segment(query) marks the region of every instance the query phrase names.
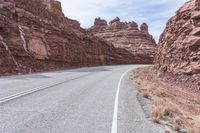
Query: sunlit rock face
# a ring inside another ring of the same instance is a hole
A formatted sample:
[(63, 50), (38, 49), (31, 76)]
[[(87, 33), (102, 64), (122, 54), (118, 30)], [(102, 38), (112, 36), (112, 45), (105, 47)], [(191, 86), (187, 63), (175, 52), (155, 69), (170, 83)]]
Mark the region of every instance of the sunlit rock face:
[(175, 16), (174, 16), (168, 21), (165, 29), (160, 38), (159, 45), (155, 60), (155, 64), (156, 68), (160, 70), (163, 74), (168, 74), (173, 75), (170, 77), (174, 77), (175, 80), (187, 83), (186, 86), (192, 87), (196, 89), (199, 88), (200, 90), (200, 1), (198, 0), (191, 0), (186, 3), (177, 11)]
[(43, 0), (43, 2), (47, 7), (47, 8), (49, 11), (54, 13), (58, 15), (63, 15), (62, 11), (61, 2), (58, 0)]
[[(119, 64), (141, 63), (129, 52), (123, 49), (113, 47), (109, 42), (103, 40), (98, 38), (91, 35), (85, 30), (81, 28), (78, 21), (67, 18), (63, 15), (60, 2), (52, 0), (0, 0), (0, 75), (6, 75), (20, 73), (24, 73), (53, 70), (57, 70), (75, 67)], [(101, 25), (105, 25), (105, 21), (98, 24)]]
[(113, 44), (113, 46), (117, 48), (121, 48), (125, 49), (135, 55), (135, 57), (139, 60), (143, 61), (143, 63), (152, 63), (156, 46), (156, 43), (152, 36), (149, 33), (148, 29), (148, 25), (145, 23), (142, 24), (139, 29), (137, 23), (133, 21), (131, 22), (121, 22), (119, 17), (116, 17), (116, 18), (112, 20), (107, 24), (106, 20), (100, 18), (96, 18), (94, 24), (95, 25), (88, 29), (88, 31), (92, 33), (96, 36), (106, 40), (109, 42)]

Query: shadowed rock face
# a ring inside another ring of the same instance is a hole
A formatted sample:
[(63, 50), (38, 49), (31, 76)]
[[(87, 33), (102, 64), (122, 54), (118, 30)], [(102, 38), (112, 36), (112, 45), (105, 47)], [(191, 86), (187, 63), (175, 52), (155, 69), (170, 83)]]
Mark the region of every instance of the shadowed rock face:
[[(119, 64), (140, 63), (144, 63), (141, 61), (129, 52), (123, 49), (115, 48), (107, 42), (91, 35), (85, 30), (81, 28), (79, 22), (67, 18), (63, 15), (60, 2), (52, 0), (0, 0), (0, 75), (7, 75), (17, 73), (24, 73), (40, 71), (53, 70), (57, 70), (66, 68), (86, 66), (90, 66), (110, 64)], [(101, 23), (105, 26), (105, 21)]]
[(179, 81), (187, 83), (186, 86), (192, 87), (196, 89), (199, 88), (200, 90), (200, 1), (198, 0), (191, 0), (185, 4), (177, 11), (176, 15), (169, 20), (167, 24), (166, 28), (162, 34), (160, 39), (159, 46), (155, 60), (156, 68), (160, 70), (163, 73), (173, 76), (177, 81), (178, 82)]
[(122, 48), (125, 49), (130, 52), (136, 57), (140, 60), (143, 60), (143, 63), (152, 63), (153, 61), (154, 54), (156, 45), (156, 43), (152, 36), (149, 34), (148, 29), (148, 25), (145, 23), (142, 24), (139, 29), (137, 23), (133, 21), (131, 22), (121, 22), (119, 18), (117, 16), (114, 20), (110, 21), (108, 26), (106, 20), (104, 20), (100, 18), (95, 19), (94, 26), (93, 26), (87, 30), (92, 33), (96, 36), (106, 40), (111, 43), (112, 43), (114, 47), (118, 48)]

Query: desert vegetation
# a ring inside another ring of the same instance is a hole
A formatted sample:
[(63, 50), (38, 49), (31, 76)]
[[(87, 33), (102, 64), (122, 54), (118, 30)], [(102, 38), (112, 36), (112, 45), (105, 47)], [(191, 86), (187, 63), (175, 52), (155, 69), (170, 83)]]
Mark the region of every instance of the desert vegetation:
[(166, 131), (173, 130), (178, 132), (195, 133), (200, 133), (199, 131), (200, 127), (200, 112), (199, 102), (200, 98), (197, 94), (191, 93), (186, 91), (182, 88), (169, 83), (165, 82), (160, 78), (159, 77), (156, 70), (152, 67), (147, 67), (145, 68), (140, 68), (134, 71), (131, 77), (131, 79), (133, 79), (135, 85), (136, 85), (141, 96), (151, 100), (152, 105), (151, 110), (149, 113), (150, 118), (153, 122), (161, 124), (166, 125), (166, 127), (170, 127), (170, 129), (166, 128)]

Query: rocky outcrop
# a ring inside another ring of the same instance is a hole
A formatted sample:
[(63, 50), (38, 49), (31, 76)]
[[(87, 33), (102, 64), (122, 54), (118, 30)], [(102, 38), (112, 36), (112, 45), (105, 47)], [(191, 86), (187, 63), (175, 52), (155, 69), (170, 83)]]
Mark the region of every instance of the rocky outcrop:
[(46, 7), (48, 11), (49, 11), (58, 15), (64, 14), (62, 12), (62, 10), (61, 3), (57, 0), (44, 0), (42, 1), (43, 3), (44, 4), (48, 7)]
[(190, 0), (181, 7), (177, 12), (175, 16), (170, 19), (167, 23), (166, 29), (165, 29), (160, 38), (158, 52), (157, 50), (157, 55), (155, 59), (155, 67), (161, 71), (161, 74), (170, 79), (174, 82), (179, 83), (179, 82), (186, 86), (190, 88), (194, 88), (195, 90), (200, 89), (200, 0)]
[(101, 65), (110, 64), (122, 64), (137, 63), (138, 59), (134, 57), (131, 53), (123, 49), (118, 48), (114, 48), (111, 44), (103, 40), (98, 38), (91, 35), (85, 30), (81, 28), (79, 22), (67, 18), (63, 15), (60, 2), (53, 0), (0, 0), (0, 75), (7, 75), (17, 73), (26, 73), (39, 71), (56, 70), (74, 67), (89, 66)]
[(121, 23), (120, 18), (116, 17), (115, 19), (111, 21), (107, 24), (106, 20), (100, 18), (96, 18), (94, 24), (95, 25), (88, 29), (88, 31), (92, 33), (96, 36), (104, 39), (113, 44), (113, 46), (117, 48), (121, 48), (125, 49), (130, 52), (142, 63), (152, 63), (154, 55), (156, 44), (155, 40), (153, 38), (149, 33), (148, 29), (148, 25), (145, 23), (142, 24), (139, 29), (137, 23), (133, 21), (131, 22), (122, 22)]

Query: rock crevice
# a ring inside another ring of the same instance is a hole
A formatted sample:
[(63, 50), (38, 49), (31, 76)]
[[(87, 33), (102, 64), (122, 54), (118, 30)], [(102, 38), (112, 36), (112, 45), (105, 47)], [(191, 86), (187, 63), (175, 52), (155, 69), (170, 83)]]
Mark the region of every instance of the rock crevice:
[(23, 46), (24, 49), (27, 53), (27, 44), (25, 38), (25, 34), (21, 26), (20, 25), (18, 26), (19, 30), (21, 39), (23, 42), (22, 46)]

